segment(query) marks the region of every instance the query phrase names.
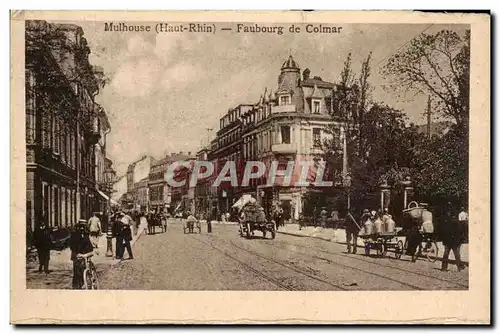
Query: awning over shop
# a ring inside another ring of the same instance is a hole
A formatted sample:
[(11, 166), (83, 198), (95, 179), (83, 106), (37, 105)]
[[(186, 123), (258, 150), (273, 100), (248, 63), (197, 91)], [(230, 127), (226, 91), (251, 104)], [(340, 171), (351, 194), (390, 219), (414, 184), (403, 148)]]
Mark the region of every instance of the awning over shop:
[(111, 201), (109, 202), (113, 205), (118, 205), (118, 203), (114, 200), (109, 198), (106, 194), (99, 190), (98, 189), (98, 193), (107, 201)]

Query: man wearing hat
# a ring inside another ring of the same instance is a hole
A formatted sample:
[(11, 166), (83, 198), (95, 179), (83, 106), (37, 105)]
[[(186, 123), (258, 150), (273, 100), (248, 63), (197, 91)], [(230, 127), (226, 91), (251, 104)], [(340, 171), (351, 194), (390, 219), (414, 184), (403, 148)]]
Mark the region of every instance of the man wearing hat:
[(81, 289), (84, 283), (83, 278), (83, 272), (86, 266), (85, 260), (89, 257), (93, 255), (93, 246), (89, 236), (87, 221), (83, 219), (80, 219), (76, 226), (75, 231), (72, 233), (70, 241), (71, 257), (72, 262), (73, 260), (73, 276), (72, 285), (73, 289)]
[[(132, 233), (131, 226), (133, 222), (132, 218), (127, 214), (123, 214), (120, 219), (121, 226), (119, 234), (120, 238), (117, 237), (117, 254), (116, 258), (119, 259), (123, 258), (124, 251), (126, 249), (129, 255), (129, 259), (133, 259), (133, 255), (130, 243), (132, 239)], [(118, 248), (118, 244), (120, 244), (120, 248)]]

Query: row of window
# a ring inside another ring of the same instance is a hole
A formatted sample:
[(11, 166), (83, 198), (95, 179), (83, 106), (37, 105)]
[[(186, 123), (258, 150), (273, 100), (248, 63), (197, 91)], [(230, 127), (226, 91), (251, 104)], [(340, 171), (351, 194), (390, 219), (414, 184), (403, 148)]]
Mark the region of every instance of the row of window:
[(159, 185), (159, 186), (150, 187), (149, 190), (149, 200), (152, 201), (163, 201), (164, 199), (164, 189), (163, 185)]
[(217, 144), (218, 145), (217, 149), (220, 148), (225, 147), (238, 140), (241, 136), (241, 128), (238, 127), (236, 130), (229, 133), (220, 137)]
[[(84, 176), (94, 176), (94, 159), (92, 151), (86, 152), (77, 148), (77, 139), (74, 127), (60, 115), (57, 115), (55, 110), (44, 110), (40, 113), (41, 121), (41, 143), (43, 148), (50, 151), (64, 164), (72, 168), (76, 168), (77, 162), (77, 154), (80, 154), (80, 158), (82, 163), (80, 167)], [(32, 70), (27, 70), (26, 109), (26, 144), (32, 144), (37, 143), (37, 109), (35, 88), (35, 78)], [(80, 138), (82, 142), (84, 138)]]
[(77, 195), (75, 189), (46, 183), (47, 182), (42, 182), (42, 216), (45, 222), (50, 226), (59, 226), (63, 227), (72, 226), (81, 218), (86, 219), (90, 218), (94, 203), (94, 194), (80, 194), (80, 213), (77, 213)]

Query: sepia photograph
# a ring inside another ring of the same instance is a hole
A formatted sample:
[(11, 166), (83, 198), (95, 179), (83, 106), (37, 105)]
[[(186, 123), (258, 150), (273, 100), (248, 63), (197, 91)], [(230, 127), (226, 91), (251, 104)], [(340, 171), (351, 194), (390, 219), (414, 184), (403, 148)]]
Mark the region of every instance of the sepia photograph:
[[(11, 12), (11, 21), (22, 15), (17, 51), (25, 64), (18, 74), (22, 105), (13, 110), (20, 140), (16, 144), (26, 150), (15, 165), (26, 188), (13, 182), (12, 187), (26, 203), (17, 203), (21, 220), (16, 220), (16, 259), (22, 263), (25, 292), (50, 294), (59, 291), (88, 290), (93, 299), (109, 291), (269, 292), (343, 292), (361, 299), (368, 291), (392, 295), (403, 292), (433, 291), (432, 299), (444, 292), (472, 293), (475, 252), (483, 248), (484, 278), (489, 285), (489, 212), (471, 202), (490, 195), (473, 191), (471, 180), (473, 150), (485, 145), (475, 160), (475, 174), (489, 175), (489, 137), (478, 146), (471, 146), (471, 126), (489, 136), (489, 97), (481, 112), (471, 103), (471, 68), (480, 64), (471, 43), (474, 27), (468, 20), (392, 20), (343, 23), (337, 15), (300, 20), (278, 15), (271, 20), (257, 14), (225, 21), (215, 15), (191, 20), (158, 15), (153, 19), (134, 15), (101, 16), (42, 15)], [(489, 16), (477, 16), (480, 20), (489, 32)], [(489, 95), (489, 78), (483, 77), (485, 93)], [(471, 234), (468, 226), (479, 228), (480, 232)], [(489, 52), (482, 61), (489, 65)]]

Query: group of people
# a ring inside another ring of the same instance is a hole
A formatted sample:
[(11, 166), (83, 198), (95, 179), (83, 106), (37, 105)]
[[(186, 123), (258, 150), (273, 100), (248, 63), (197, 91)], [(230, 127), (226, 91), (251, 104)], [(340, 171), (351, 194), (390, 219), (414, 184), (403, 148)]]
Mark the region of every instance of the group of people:
[[(453, 252), (456, 264), (459, 271), (466, 267), (461, 260), (461, 256), (460, 252), (462, 244), (468, 242), (468, 214), (462, 206), (457, 218), (454, 218), (443, 224), (439, 232), (439, 235), (444, 247), (441, 271), (448, 271), (449, 258), (450, 252)], [(360, 233), (364, 232), (367, 226), (376, 231), (381, 229), (375, 225), (380, 224), (390, 225), (394, 228), (395, 224), (387, 208), (383, 210), (375, 211), (364, 210), (358, 222), (352, 215), (348, 214), (345, 223), (347, 252), (356, 254), (357, 248), (357, 239)], [(431, 212), (426, 208), (422, 214), (420, 224), (411, 224), (408, 230), (406, 254), (412, 256), (412, 262), (415, 262), (422, 250), (422, 243), (426, 235), (432, 235), (435, 231)]]

